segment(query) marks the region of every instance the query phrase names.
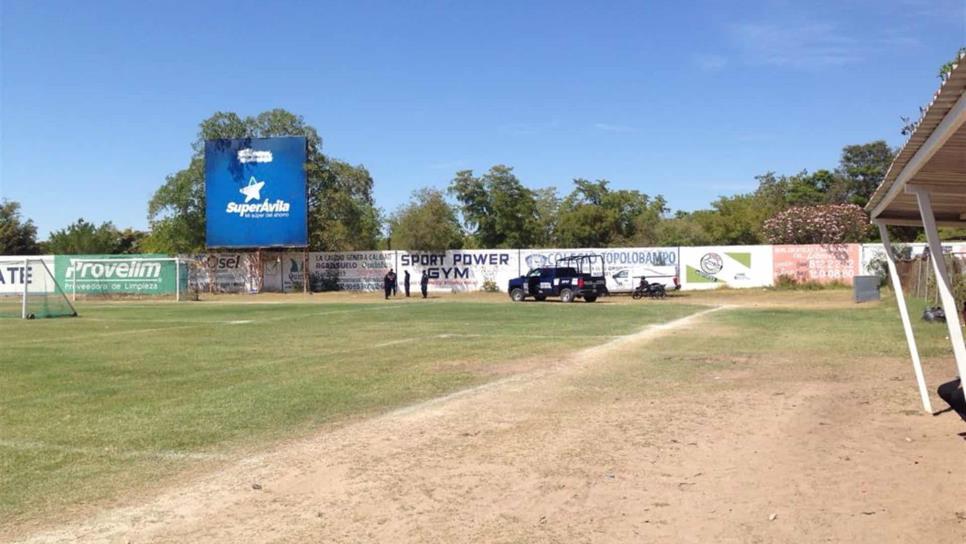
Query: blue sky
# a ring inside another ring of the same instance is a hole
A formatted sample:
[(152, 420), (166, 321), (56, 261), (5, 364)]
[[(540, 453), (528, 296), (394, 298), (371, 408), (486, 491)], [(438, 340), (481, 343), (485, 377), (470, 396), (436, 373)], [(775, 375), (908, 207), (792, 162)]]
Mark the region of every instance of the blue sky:
[(325, 154), (368, 166), (375, 179), (377, 204), (391, 212), (419, 186), (445, 187), (455, 171), (508, 163), (529, 187), (553, 185), (568, 192), (574, 177), (611, 179), (613, 186), (665, 195), (673, 209), (700, 209), (719, 195), (753, 190), (757, 173), (835, 167), (841, 146), (883, 138), (893, 145), (902, 143), (900, 116), (914, 116), (938, 86), (937, 68), (966, 42), (966, 0), (761, 1), (597, 2), (285, 2), (245, 1), (141, 2), (0, 0), (0, 196), (21, 202), (44, 236), (79, 217), (145, 229), (147, 200), (167, 175), (187, 165), (199, 121), (218, 110), (248, 115), (279, 106), (300, 114), (322, 134)]

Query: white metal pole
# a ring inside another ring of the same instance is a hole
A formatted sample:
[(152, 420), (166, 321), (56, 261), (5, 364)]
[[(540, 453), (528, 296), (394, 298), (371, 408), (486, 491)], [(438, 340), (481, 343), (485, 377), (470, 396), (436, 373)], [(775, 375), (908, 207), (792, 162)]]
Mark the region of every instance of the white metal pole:
[(896, 266), (894, 253), (886, 226), (881, 223), (877, 223), (887, 259), (887, 264), (901, 319), (912, 361), (915, 375), (924, 410), (929, 413), (933, 412), (930, 399), (923, 372), (921, 362), (906, 303), (900, 277)]
[(180, 294), (180, 261), (178, 257), (175, 257), (176, 275), (176, 302), (180, 302), (181, 299)]
[(942, 250), (931, 202), (931, 198), (927, 189), (920, 187), (911, 187), (907, 190), (916, 194), (930, 250), (931, 259), (936, 275), (937, 290), (945, 312), (946, 322), (960, 378), (966, 378), (966, 347), (960, 322), (959, 310), (956, 306), (955, 299), (951, 290), (951, 285)]
[(27, 319), (27, 309), (28, 287), (28, 280), (27, 278), (29, 266), (29, 260), (25, 258), (23, 262), (24, 267), (21, 273), (21, 280), (23, 284), (22, 299), (22, 319)]

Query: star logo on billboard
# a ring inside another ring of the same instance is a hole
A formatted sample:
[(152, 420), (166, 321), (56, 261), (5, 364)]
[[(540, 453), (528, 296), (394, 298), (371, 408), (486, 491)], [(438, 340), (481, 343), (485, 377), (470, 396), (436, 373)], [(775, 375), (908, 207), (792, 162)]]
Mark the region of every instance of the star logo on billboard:
[(240, 189), (239, 192), (245, 196), (245, 204), (253, 200), (260, 200), (260, 191), (266, 183), (264, 181), (258, 182), (254, 176), (252, 176), (249, 181), (248, 185)]

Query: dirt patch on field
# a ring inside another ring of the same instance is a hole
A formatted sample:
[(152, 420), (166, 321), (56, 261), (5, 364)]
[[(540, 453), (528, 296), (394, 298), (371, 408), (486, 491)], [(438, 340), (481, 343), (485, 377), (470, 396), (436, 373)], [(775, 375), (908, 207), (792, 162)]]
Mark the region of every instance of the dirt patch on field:
[(699, 373), (694, 383), (651, 380), (640, 368), (640, 347), (668, 332), (680, 333), (716, 316), (704, 313), (617, 339), (541, 368), (333, 430), (242, 461), (145, 502), (104, 512), (91, 520), (35, 535), (19, 535), (29, 542), (724, 542), (962, 542), (966, 532), (966, 492), (959, 477), (966, 443), (955, 435), (964, 428), (951, 417), (931, 417), (915, 412), (915, 389), (908, 380), (883, 378), (885, 364), (852, 369), (841, 379), (804, 366), (764, 365), (758, 380), (750, 370)]

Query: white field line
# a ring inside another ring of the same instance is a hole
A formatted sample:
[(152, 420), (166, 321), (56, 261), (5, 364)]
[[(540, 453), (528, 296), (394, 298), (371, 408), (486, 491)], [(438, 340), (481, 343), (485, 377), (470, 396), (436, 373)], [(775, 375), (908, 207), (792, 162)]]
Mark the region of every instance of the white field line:
[[(433, 335), (417, 336), (389, 341), (372, 345), (371, 347), (378, 348), (426, 340), (447, 339), (474, 338), (506, 338), (529, 339), (561, 339), (592, 338), (609, 339), (622, 338), (618, 335), (591, 335), (569, 334), (554, 335), (514, 334), (508, 334), (504, 333), (496, 334), (443, 333)], [(346, 351), (354, 351), (367, 348), (354, 348)]]
[(218, 454), (174, 451), (170, 450), (159, 450), (155, 451), (143, 450), (128, 450), (109, 448), (100, 449), (75, 447), (52, 444), (37, 441), (23, 440), (8, 440), (0, 439), (0, 447), (23, 451), (38, 450), (50, 450), (65, 453), (126, 459), (139, 458), (152, 458), (170, 460), (226, 460), (229, 456)]
[[(717, 311), (730, 308), (730, 306), (716, 306), (668, 322), (647, 326), (631, 334), (614, 337), (611, 341), (584, 349), (574, 354), (574, 359), (579, 360), (582, 356), (602, 354), (626, 344), (658, 337), (664, 333), (688, 325), (704, 316)], [(534, 375), (546, 373), (547, 369), (542, 369), (510, 376), (425, 401), (412, 405), (403, 407), (389, 412), (381, 417), (392, 417), (411, 413), (443, 404), (452, 400), (472, 395), (510, 383), (526, 381), (532, 379)]]

